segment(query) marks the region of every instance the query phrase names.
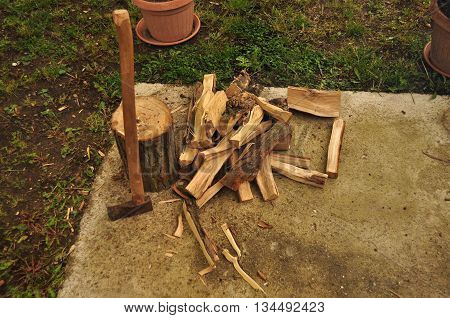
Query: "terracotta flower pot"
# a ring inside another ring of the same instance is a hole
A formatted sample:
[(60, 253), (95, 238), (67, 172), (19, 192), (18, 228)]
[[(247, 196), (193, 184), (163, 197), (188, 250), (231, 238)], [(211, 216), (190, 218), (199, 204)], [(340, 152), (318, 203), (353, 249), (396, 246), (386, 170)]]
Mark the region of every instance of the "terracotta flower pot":
[(432, 65), (440, 73), (448, 77), (450, 76), (450, 21), (449, 17), (445, 16), (439, 7), (438, 0), (433, 0), (431, 6), (431, 11), (433, 23), (432, 28), (432, 35), (431, 48), (429, 58)]
[(194, 9), (194, 0), (175, 0), (160, 2), (153, 2), (142, 0), (133, 0), (133, 3), (140, 8), (147, 28), (151, 36), (155, 39), (162, 42), (176, 42), (189, 36), (193, 29)]

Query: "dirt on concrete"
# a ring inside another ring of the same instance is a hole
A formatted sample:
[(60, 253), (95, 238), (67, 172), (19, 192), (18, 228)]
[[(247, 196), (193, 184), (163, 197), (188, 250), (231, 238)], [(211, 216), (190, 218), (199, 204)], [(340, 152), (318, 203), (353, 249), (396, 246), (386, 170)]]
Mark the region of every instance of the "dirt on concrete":
[[(231, 247), (219, 226), (226, 221), (235, 230), (237, 242), (243, 252), (240, 265), (262, 286), (270, 297), (450, 297), (449, 238), (450, 202), (446, 201), (450, 187), (450, 155), (449, 132), (445, 127), (450, 101), (448, 97), (432, 98), (426, 95), (362, 93), (344, 92), (343, 97), (342, 116), (346, 123), (338, 180), (328, 180), (323, 190), (295, 182), (281, 176), (275, 176), (281, 197), (272, 202), (263, 202), (256, 186), (252, 185), (255, 200), (241, 204), (234, 192), (224, 188), (201, 210), (200, 217), (202, 224), (216, 242), (220, 250)], [(157, 203), (177, 197), (169, 190), (152, 195), (154, 212), (114, 222), (108, 220), (105, 207), (130, 199), (126, 180), (114, 178), (121, 170), (121, 162), (114, 146), (106, 157), (102, 170), (97, 176), (88, 209), (83, 217), (79, 238), (75, 246), (64, 285), (59, 293), (59, 297), (263, 297), (262, 293), (253, 290), (235, 271), (231, 264), (222, 257), (215, 271), (205, 276), (206, 287), (196, 273), (208, 265), (185, 221), (185, 230), (181, 239), (171, 239), (164, 235), (175, 232), (177, 215), (181, 212), (181, 202)], [(314, 170), (325, 171), (328, 143), (333, 121), (296, 112), (291, 122), (294, 133), (290, 153), (311, 157)], [(182, 105), (187, 106), (175, 113), (175, 123), (178, 137), (183, 129), (190, 93), (189, 87), (139, 84), (136, 91), (142, 95), (156, 95), (174, 109)], [(286, 96), (286, 89), (266, 89), (262, 96), (270, 98)], [(273, 225), (273, 229), (262, 229), (257, 226), (258, 219)], [(268, 275), (267, 285), (257, 276), (257, 270)], [(164, 255), (169, 250), (175, 252), (173, 258)]]

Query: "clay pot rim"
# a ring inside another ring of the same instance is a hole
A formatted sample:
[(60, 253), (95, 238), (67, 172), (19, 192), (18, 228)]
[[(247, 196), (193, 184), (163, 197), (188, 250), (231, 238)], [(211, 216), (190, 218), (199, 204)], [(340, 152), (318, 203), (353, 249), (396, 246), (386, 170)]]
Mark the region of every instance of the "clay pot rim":
[(195, 0), (171, 0), (164, 2), (151, 2), (143, 0), (133, 0), (133, 3), (138, 7), (143, 10), (154, 11), (168, 11), (180, 8), (189, 4), (193, 2)]
[(156, 39), (146, 37), (145, 34), (146, 27), (144, 19), (141, 19), (137, 24), (135, 30), (137, 35), (139, 39), (146, 43), (157, 46), (172, 46), (180, 44), (185, 42), (191, 39), (198, 34), (199, 31), (201, 26), (201, 22), (199, 18), (195, 13), (194, 15), (194, 21), (193, 19), (194, 25), (193, 30), (190, 35), (189, 35), (185, 38), (177, 41), (171, 42), (163, 42), (155, 40)]
[(438, 0), (433, 0), (431, 6), (431, 13), (433, 21), (438, 24), (444, 29), (448, 32), (450, 32), (450, 17), (445, 16), (443, 12), (441, 10), (438, 4)]

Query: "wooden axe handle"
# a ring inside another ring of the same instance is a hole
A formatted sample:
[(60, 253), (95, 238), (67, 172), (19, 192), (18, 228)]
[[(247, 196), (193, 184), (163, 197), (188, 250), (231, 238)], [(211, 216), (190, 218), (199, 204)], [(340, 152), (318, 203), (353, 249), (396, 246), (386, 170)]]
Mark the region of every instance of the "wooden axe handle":
[(123, 115), (128, 171), (132, 196), (132, 201), (136, 204), (142, 204), (145, 200), (144, 188), (142, 178), (140, 166), (136, 116), (135, 101), (134, 76), (134, 54), (133, 41), (130, 18), (128, 11), (123, 9), (113, 11), (113, 19), (118, 36), (120, 59), (121, 82)]

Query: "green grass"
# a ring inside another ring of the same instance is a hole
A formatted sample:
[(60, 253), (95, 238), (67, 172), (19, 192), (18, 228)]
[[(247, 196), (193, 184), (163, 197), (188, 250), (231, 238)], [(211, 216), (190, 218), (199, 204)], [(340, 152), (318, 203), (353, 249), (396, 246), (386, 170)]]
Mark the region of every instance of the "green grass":
[[(69, 252), (77, 233), (80, 218), (96, 171), (102, 159), (98, 151), (106, 152), (111, 143), (107, 125), (112, 110), (117, 106), (120, 95), (117, 46), (114, 28), (111, 21), (112, 2), (97, 0), (78, 2), (63, 0), (0, 0), (1, 37), (0, 44), (0, 295), (10, 297), (54, 297), (61, 285)], [(426, 12), (430, 1), (417, 0), (367, 1), (346, 0), (322, 1), (300, 0), (277, 1), (229, 0), (218, 3), (198, 0), (195, 8), (202, 21), (202, 30), (190, 43), (162, 49), (135, 40), (136, 81), (190, 84), (201, 79), (205, 73), (216, 72), (220, 85), (224, 86), (242, 69), (247, 69), (260, 84), (271, 86), (298, 85), (324, 89), (356, 90), (450, 94), (449, 81), (427, 68), (422, 59), (422, 49), (430, 37), (430, 19)], [(117, 6), (130, 10), (133, 26), (140, 17), (138, 9), (127, 0)]]

